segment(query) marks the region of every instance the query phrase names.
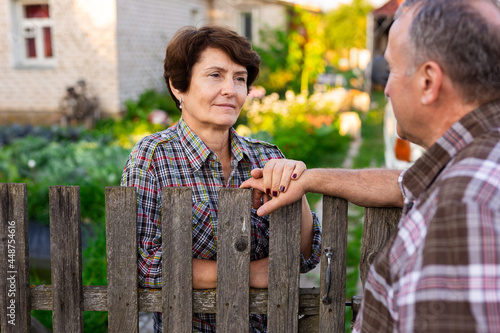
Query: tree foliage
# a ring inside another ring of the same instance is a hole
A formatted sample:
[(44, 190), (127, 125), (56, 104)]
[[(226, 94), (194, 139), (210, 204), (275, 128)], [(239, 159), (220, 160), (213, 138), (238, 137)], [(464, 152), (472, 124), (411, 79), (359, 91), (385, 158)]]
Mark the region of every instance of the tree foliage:
[(287, 90), (298, 92), (307, 91), (310, 84), (315, 80), (316, 76), (324, 70), (324, 57), (325, 49), (323, 41), (323, 21), (321, 15), (298, 8), (293, 8), (288, 19), (288, 32), (281, 29), (264, 29), (261, 33), (261, 46), (255, 46), (262, 59), (260, 78), (257, 83), (265, 87), (268, 92), (277, 92), (282, 94)]
[(324, 18), (326, 23), (325, 30), (325, 43), (327, 48), (336, 52), (339, 52), (344, 49), (355, 48), (366, 48), (366, 20), (367, 16), (372, 9), (372, 7), (367, 0), (353, 0), (351, 4), (344, 4), (333, 10), (325, 14)]

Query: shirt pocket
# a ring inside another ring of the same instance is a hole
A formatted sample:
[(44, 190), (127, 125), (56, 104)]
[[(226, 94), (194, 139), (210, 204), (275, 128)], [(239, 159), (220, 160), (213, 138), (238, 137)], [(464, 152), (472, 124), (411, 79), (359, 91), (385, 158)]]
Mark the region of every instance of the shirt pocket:
[(199, 201), (201, 202), (197, 202), (193, 203), (192, 214), (192, 220), (193, 228), (197, 225), (203, 224), (205, 222), (210, 221), (211, 213), (210, 205), (208, 201)]
[(192, 215), (193, 213), (192, 223), (193, 231), (192, 235), (193, 239), (193, 257), (203, 259), (216, 259), (216, 247), (215, 238), (216, 232), (214, 222), (212, 218), (210, 202), (206, 201), (196, 202), (193, 205)]

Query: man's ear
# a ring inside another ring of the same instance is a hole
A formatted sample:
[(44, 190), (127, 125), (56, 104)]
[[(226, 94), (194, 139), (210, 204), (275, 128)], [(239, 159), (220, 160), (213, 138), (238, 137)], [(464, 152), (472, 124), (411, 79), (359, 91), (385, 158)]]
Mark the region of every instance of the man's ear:
[(420, 66), (419, 73), (420, 76), (419, 81), (419, 87), (421, 91), (421, 103), (424, 105), (429, 105), (437, 100), (442, 89), (443, 79), (444, 74), (442, 69), (437, 62), (429, 61)]

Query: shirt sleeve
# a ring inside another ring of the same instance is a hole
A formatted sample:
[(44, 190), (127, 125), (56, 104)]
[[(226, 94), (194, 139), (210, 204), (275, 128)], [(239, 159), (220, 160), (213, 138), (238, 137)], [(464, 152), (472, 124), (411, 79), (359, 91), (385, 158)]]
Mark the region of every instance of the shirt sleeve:
[(161, 259), (162, 251), (161, 244), (160, 213), (161, 193), (155, 172), (150, 158), (146, 154), (147, 149), (141, 151), (139, 143), (131, 153), (124, 169), (121, 182), (122, 186), (136, 187), (137, 193), (137, 204), (138, 214), (137, 221), (138, 243), (138, 262), (139, 284), (144, 287), (155, 288), (161, 288)]
[(318, 263), (319, 263), (321, 255), (321, 226), (318, 218), (316, 214), (312, 211), (311, 211), (313, 219), (313, 238), (311, 248), (311, 253), (310, 257), (306, 260), (301, 252), (300, 272), (305, 273), (315, 268)]

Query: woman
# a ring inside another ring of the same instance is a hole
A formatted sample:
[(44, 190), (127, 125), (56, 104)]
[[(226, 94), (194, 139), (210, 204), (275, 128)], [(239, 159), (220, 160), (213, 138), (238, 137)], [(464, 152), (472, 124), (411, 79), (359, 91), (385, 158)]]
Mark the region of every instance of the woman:
[[(263, 167), (268, 160), (284, 158), (276, 146), (239, 136), (232, 127), (236, 122), (251, 85), (258, 75), (260, 59), (247, 40), (230, 30), (220, 27), (208, 26), (200, 28), (188, 27), (179, 30), (168, 44), (164, 64), (164, 75), (167, 86), (182, 115), (178, 123), (166, 130), (149, 136), (137, 143), (128, 160), (123, 174), (122, 185), (138, 187), (139, 280), (142, 287), (161, 288), (161, 232), (159, 226), (161, 201), (160, 196), (162, 187), (191, 186), (193, 191), (193, 289), (216, 288), (216, 233), (218, 203), (217, 189), (221, 187), (238, 188), (250, 175), (251, 169)], [(252, 239), (250, 273), (250, 287), (266, 288), (268, 283), (268, 244), (269, 224), (268, 217), (259, 217), (252, 209)], [(319, 260), (321, 235), (318, 221), (303, 198), (303, 207), (301, 248), (303, 255), (300, 269), (305, 272), (313, 268)], [(193, 318), (193, 332), (215, 332), (215, 314), (195, 314)], [(250, 332), (266, 332), (266, 315), (252, 315), (250, 321)], [(155, 314), (155, 331), (161, 332), (161, 314)], [(295, 161), (278, 164), (282, 168), (295, 170)]]

